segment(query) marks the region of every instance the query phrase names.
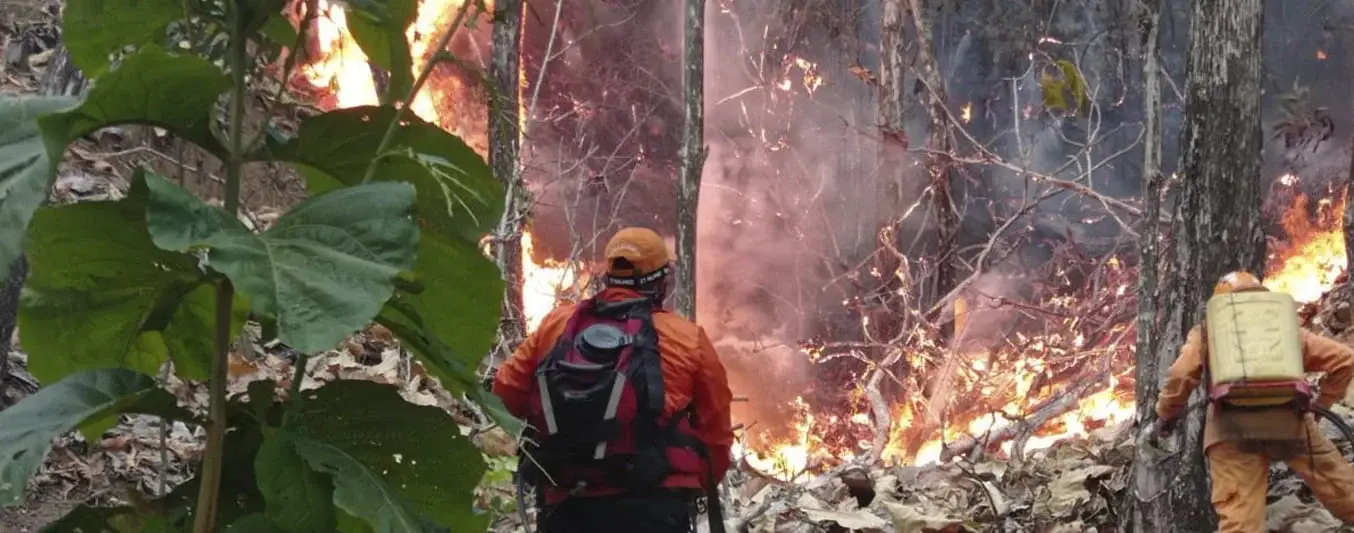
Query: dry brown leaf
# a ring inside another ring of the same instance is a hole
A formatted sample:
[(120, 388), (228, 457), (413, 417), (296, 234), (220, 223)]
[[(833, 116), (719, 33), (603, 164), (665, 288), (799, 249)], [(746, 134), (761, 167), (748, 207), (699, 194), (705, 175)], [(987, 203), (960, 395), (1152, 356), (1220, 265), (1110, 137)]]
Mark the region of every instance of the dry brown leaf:
[(485, 454), (491, 457), (507, 457), (516, 455), (516, 446), (514, 440), (505, 431), (500, 428), (495, 428), (483, 433), (479, 436), (481, 448)]
[(933, 514), (926, 514), (911, 505), (896, 503), (885, 503), (885, 506), (892, 518), (895, 533), (951, 533), (959, 531), (960, 520)]
[(829, 522), (834, 523), (838, 526), (849, 530), (872, 529), (882, 529), (888, 527), (888, 522), (865, 510), (860, 510), (849, 512), (815, 509), (801, 509), (808, 520), (820, 525), (825, 525)]
[(1060, 518), (1072, 515), (1078, 507), (1090, 501), (1092, 496), (1085, 486), (1087, 479), (1111, 475), (1116, 469), (1112, 466), (1096, 465), (1081, 468), (1064, 473), (1049, 483), (1047, 497), (1036, 502), (1035, 507), (1036, 514)]
[(1338, 531), (1343, 524), (1321, 505), (1305, 503), (1293, 495), (1286, 495), (1267, 507), (1267, 526), (1270, 531), (1281, 531), (1293, 533), (1320, 533)]

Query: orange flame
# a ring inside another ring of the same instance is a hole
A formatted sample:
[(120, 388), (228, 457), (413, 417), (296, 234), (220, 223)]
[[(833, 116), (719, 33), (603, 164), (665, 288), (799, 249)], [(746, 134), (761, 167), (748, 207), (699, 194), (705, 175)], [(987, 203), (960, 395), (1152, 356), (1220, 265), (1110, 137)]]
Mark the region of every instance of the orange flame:
[[(367, 58), (348, 29), (345, 12), (342, 7), (327, 0), (317, 0), (322, 15), (316, 19), (316, 34), (319, 44), (318, 59), (303, 68), (303, 73), (314, 86), (328, 89), (335, 95), (338, 107), (343, 108), (379, 104), (379, 98)], [(445, 28), (443, 18), (459, 9), (464, 0), (422, 0), (416, 20), (406, 32), (414, 62), (410, 75), (415, 76), (422, 70), (429, 47)], [(415, 98), (411, 108), (423, 120), (437, 124), (441, 123), (431, 92), (422, 90)]]
[(315, 30), (319, 48), (317, 52), (319, 59), (303, 67), (302, 72), (314, 86), (329, 89), (336, 97), (338, 107), (343, 108), (375, 104), (378, 100), (367, 57), (347, 30), (346, 15), (342, 7), (323, 0), (317, 0), (321, 14), (317, 17)]
[[(1316, 301), (1333, 286), (1335, 280), (1347, 267), (1343, 230), (1343, 216), (1347, 200), (1341, 195), (1335, 198), (1324, 198), (1317, 201), (1315, 218), (1309, 213), (1310, 197), (1296, 192), (1291, 206), (1285, 211), (1281, 223), (1287, 237), (1287, 246), (1271, 252), (1264, 284), (1271, 290), (1290, 293), (1300, 304)], [(1295, 176), (1285, 175), (1280, 178), (1280, 183), (1293, 186), (1301, 180)]]
[(521, 240), (523, 281), (523, 314), (528, 332), (534, 331), (544, 317), (559, 304), (562, 297), (566, 297), (572, 292), (575, 296), (582, 291), (590, 278), (587, 267), (582, 262), (571, 262), (546, 259), (539, 264), (532, 259), (535, 245), (533, 235), (529, 232), (524, 232)]

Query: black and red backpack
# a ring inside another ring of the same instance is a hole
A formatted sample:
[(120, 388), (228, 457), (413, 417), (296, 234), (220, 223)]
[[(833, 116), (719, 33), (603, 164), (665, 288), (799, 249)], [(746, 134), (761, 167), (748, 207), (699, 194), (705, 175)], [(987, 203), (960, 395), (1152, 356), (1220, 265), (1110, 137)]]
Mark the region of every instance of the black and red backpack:
[(689, 473), (703, 478), (710, 473), (704, 447), (692, 428), (694, 412), (688, 407), (671, 416), (664, 417), (665, 392), (657, 331), (653, 324), (654, 305), (648, 297), (613, 302), (588, 299), (579, 305), (553, 349), (541, 360), (535, 372), (527, 430), (521, 444), (520, 470), (528, 484), (535, 486), (542, 503), (553, 504), (570, 497), (606, 494), (658, 487), (673, 473)]

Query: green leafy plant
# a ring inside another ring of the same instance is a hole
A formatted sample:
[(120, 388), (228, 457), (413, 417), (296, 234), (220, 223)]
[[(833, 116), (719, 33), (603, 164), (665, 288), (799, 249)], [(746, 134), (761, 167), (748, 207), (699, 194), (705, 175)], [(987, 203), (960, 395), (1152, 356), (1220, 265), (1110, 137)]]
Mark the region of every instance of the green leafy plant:
[[(486, 475), (483, 457), (442, 409), (406, 403), (393, 386), (344, 379), (301, 391), (305, 361), (375, 321), (389, 328), (443, 386), (480, 404), (495, 421), (514, 433), (519, 424), (479, 387), (474, 369), (493, 342), (503, 284), (496, 266), (480, 253), (477, 244), (501, 216), (505, 196), (486, 163), (459, 138), (413, 115), (408, 107), (436, 64), (454, 59), (442, 52), (415, 77), (404, 34), (416, 16), (417, 0), (364, 0), (345, 3), (355, 39), (391, 80), (382, 105), (339, 110), (310, 117), (290, 136), (271, 123), (246, 125), (249, 82), (260, 69), (260, 56), (272, 59), (285, 48), (284, 81), (297, 69), (305, 38), (283, 18), (284, 0), (67, 0), (64, 12), (65, 46), (94, 85), (83, 98), (0, 98), (0, 276), (25, 251), (33, 272), (24, 286), (19, 321), (32, 372), (48, 385), (0, 416), (0, 506), (17, 504), (55, 437), (76, 429), (95, 439), (125, 414), (149, 414), (205, 427), (206, 449), (197, 476), (160, 499), (114, 508), (80, 507), (47, 530), (97, 532), (370, 532), (483, 531), (489, 518), (473, 508), (474, 488)], [(137, 169), (125, 198), (47, 207), (43, 203), (67, 146), (102, 127), (153, 124), (221, 159), (226, 170), (221, 208), (147, 169)], [(227, 397), (229, 345), (250, 318), (301, 354), (289, 391), (268, 380), (249, 383), (246, 394)], [(238, 220), (243, 166), (261, 162), (288, 163), (305, 179), (311, 196), (261, 232)], [(148, 375), (171, 359), (180, 378), (208, 382), (210, 401), (205, 413), (190, 412)], [(467, 3), (435, 49), (444, 50), (472, 3)]]
[(1057, 60), (1051, 65), (1045, 67), (1040, 75), (1039, 83), (1043, 103), (1046, 110), (1076, 117), (1083, 117), (1089, 114), (1091, 102), (1085, 81), (1076, 65), (1067, 60)]

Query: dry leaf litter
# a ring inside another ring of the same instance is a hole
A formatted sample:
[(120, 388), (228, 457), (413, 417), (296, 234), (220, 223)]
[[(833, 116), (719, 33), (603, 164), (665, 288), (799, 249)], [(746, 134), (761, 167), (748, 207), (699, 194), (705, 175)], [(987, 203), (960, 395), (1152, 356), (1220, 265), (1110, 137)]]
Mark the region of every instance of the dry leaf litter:
[[(1021, 462), (993, 459), (928, 466), (846, 465), (821, 473), (806, 473), (791, 483), (759, 473), (740, 460), (722, 490), (728, 531), (755, 533), (860, 532), (920, 533), (989, 531), (1059, 533), (1114, 531), (1124, 509), (1134, 430), (1122, 425), (1105, 428), (1031, 453)], [(155, 417), (130, 416), (93, 444), (75, 433), (58, 439), (29, 488), (34, 496), (27, 506), (0, 516), (9, 525), (16, 516), (47, 516), (42, 505), (66, 509), (82, 501), (104, 506), (125, 503), (127, 490), (156, 496), (187, 480), (202, 451), (203, 433), (178, 422), (166, 427)], [(496, 466), (516, 453), (512, 437), (483, 423), (477, 411), (446, 392), (398, 347), (387, 330), (377, 327), (352, 337), (341, 348), (310, 359), (302, 389), (310, 389), (335, 379), (365, 379), (394, 385), (412, 403), (441, 407), (452, 414)], [(0, 12), (0, 94), (34, 94), (44, 67), (56, 51), (55, 2), (40, 0), (15, 0), (21, 8)], [(53, 201), (64, 202), (116, 199), (126, 185), (125, 174), (113, 162), (130, 137), (125, 130), (114, 129), (77, 144), (69, 153), (55, 186)], [(1309, 489), (1284, 466), (1275, 464), (1271, 472), (1268, 530), (1300, 533), (1340, 531), (1340, 523), (1312, 499)], [(262, 345), (252, 339), (242, 343), (232, 361), (231, 394), (243, 394), (250, 380), (271, 379), (288, 387), (296, 355), (283, 347)], [(1335, 297), (1344, 290), (1343, 279), (1338, 289), (1304, 310), (1309, 327), (1347, 342), (1354, 341), (1350, 304)], [(500, 476), (482, 486), (478, 505), (501, 509), (491, 530), (504, 533), (527, 531), (512, 506), (513, 486)], [(16, 346), (2, 404), (11, 404), (36, 390), (38, 382), (25, 372), (26, 355)], [(200, 410), (206, 406), (206, 388), (169, 377), (166, 385), (187, 407)], [(276, 217), (277, 211), (255, 213), (249, 223), (264, 226)], [(1354, 410), (1337, 405), (1339, 413), (1354, 422)], [(1350, 444), (1329, 431), (1347, 453)], [(1345, 403), (1354, 406), (1354, 394)]]

